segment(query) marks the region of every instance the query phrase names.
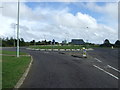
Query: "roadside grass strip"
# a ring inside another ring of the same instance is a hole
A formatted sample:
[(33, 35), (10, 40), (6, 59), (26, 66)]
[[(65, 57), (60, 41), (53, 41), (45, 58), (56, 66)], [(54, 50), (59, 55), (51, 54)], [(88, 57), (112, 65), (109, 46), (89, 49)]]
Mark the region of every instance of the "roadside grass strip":
[[(31, 60), (31, 57), (29, 56), (20, 56), (19, 58), (15, 56), (8, 56), (2, 55), (2, 86), (3, 90), (5, 88), (14, 88), (14, 87), (21, 77), (25, 71), (29, 64)], [(14, 55), (16, 53), (12, 51), (3, 51), (4, 54), (10, 55)], [(22, 55), (28, 55), (25, 53), (19, 53)]]
[[(16, 51), (9, 51), (3, 50), (1, 54), (0, 52), (0, 54), (5, 55), (16, 55)], [(20, 55), (29, 55), (27, 53), (21, 52), (20, 51)]]

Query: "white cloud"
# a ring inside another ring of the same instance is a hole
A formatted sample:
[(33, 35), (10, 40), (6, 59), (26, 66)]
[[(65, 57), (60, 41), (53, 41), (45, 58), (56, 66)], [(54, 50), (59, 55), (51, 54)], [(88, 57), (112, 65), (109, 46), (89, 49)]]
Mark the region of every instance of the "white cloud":
[(118, 3), (117, 2), (115, 3), (109, 3), (111, 2), (104, 4), (106, 5), (99, 6), (101, 5), (99, 5), (94, 2), (92, 3), (93, 2), (89, 3), (88, 3), (84, 5), (83, 6), (88, 9), (94, 11), (92, 12), (96, 12), (104, 15), (104, 17), (100, 17), (98, 20), (101, 22), (103, 22), (107, 24), (111, 27), (112, 25), (112, 28), (117, 29), (118, 29)]
[[(117, 39), (117, 30), (115, 30), (112, 28), (105, 25), (99, 24), (98, 24), (96, 19), (86, 14), (79, 12), (75, 15), (69, 13), (69, 8), (67, 7), (64, 9), (59, 10), (47, 8), (43, 8), (39, 7), (35, 8), (34, 10), (30, 8), (23, 3), (21, 3), (20, 10), (20, 37), (22, 37), (26, 40), (28, 41), (33, 39), (40, 40), (46, 39), (51, 40), (54, 38), (58, 41), (60, 42), (65, 39), (65, 38), (69, 40), (69, 41), (74, 38), (83, 38), (85, 41), (88, 40), (91, 42), (98, 43), (102, 43), (104, 39), (108, 38), (111, 42), (115, 42)], [(5, 3), (7, 4), (2, 4), (4, 5), (4, 9), (2, 10), (6, 10), (2, 13), (2, 16), (0, 13), (0, 20), (2, 20), (2, 22), (0, 22), (1, 31), (0, 34), (1, 35), (5, 37), (9, 36), (14, 36), (14, 29), (10, 27), (11, 23), (16, 23), (17, 13), (17, 7), (16, 3)]]
[(88, 3), (87, 2), (86, 7), (88, 7), (88, 9), (90, 9), (96, 12), (102, 13), (107, 15), (106, 16), (113, 18), (116, 20), (117, 20), (118, 12), (118, 3), (106, 3), (105, 5), (101, 6), (100, 6), (95, 3)]

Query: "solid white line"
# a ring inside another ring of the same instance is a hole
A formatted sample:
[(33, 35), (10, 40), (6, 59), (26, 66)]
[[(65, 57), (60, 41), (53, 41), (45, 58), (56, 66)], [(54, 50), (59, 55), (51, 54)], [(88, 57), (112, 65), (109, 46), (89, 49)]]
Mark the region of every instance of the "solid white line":
[(118, 77), (110, 73), (99, 67), (95, 65), (92, 65), (102, 71), (115, 78), (116, 79), (120, 79)]
[(99, 62), (103, 62), (102, 61), (96, 58), (93, 58)]
[(119, 70), (109, 65), (106, 65), (110, 68), (111, 68), (116, 71), (120, 72)]

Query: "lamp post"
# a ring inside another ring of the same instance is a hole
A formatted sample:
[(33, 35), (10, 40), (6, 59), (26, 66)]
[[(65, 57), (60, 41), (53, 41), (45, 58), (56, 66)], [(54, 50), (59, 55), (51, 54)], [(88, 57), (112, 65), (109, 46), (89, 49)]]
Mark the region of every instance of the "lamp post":
[(19, 0), (18, 1), (18, 10), (17, 23), (17, 57), (19, 57)]

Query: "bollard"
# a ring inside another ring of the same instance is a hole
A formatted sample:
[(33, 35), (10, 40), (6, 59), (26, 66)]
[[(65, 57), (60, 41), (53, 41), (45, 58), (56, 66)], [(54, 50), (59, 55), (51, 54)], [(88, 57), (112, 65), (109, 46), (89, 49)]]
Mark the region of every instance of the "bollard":
[(85, 47), (83, 47), (83, 57), (85, 57), (86, 59), (87, 56)]

